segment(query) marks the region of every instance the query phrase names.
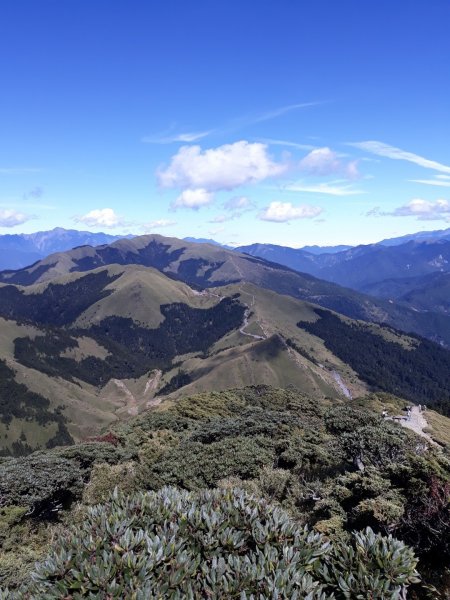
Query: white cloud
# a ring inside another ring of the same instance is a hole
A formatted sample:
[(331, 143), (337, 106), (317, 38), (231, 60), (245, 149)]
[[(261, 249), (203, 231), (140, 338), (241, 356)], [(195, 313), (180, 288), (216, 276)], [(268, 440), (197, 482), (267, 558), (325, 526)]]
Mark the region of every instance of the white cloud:
[(212, 223), (223, 223), (234, 219), (234, 216), (229, 214), (230, 215), (226, 215), (222, 214), (216, 216), (212, 219), (207, 222)]
[(428, 185), (443, 187), (450, 187), (450, 180), (440, 178), (440, 179), (435, 178), (437, 179), (431, 179), (423, 180), (419, 179), (409, 180), (410, 182), (423, 184)]
[(176, 222), (172, 220), (164, 219), (158, 219), (160, 220), (156, 220), (146, 223), (142, 224), (142, 229), (145, 231), (151, 231), (155, 229), (158, 229), (168, 227), (176, 224)]
[(238, 196), (231, 198), (225, 202), (224, 202), (223, 206), (226, 210), (235, 211), (241, 211), (252, 207), (254, 205), (249, 198), (245, 196)]
[(317, 146), (312, 145), (308, 144), (304, 144), (290, 141), (270, 138), (262, 138), (261, 141), (268, 144), (277, 145), (286, 147), (290, 147), (302, 150), (312, 150), (317, 149)]
[(450, 220), (450, 201), (443, 199), (439, 199), (434, 202), (418, 198), (412, 200), (405, 205), (397, 208), (391, 213), (386, 213), (395, 216), (412, 216), (417, 217), (418, 220)]
[(314, 149), (300, 161), (300, 168), (310, 173), (320, 175), (326, 175), (337, 172), (340, 168), (340, 161), (337, 157), (336, 153), (326, 146), (322, 148)]
[(113, 228), (125, 224), (123, 218), (117, 215), (113, 209), (109, 208), (104, 208), (102, 209), (95, 209), (82, 216), (76, 217), (75, 216), (74, 221), (91, 227), (98, 226), (109, 228)]
[(203, 189), (209, 192), (223, 190), (231, 190), (240, 186), (259, 182), (269, 177), (279, 175), (286, 170), (286, 165), (275, 163), (267, 153), (267, 145), (260, 143), (250, 143), (245, 140), (202, 151), (201, 146), (184, 146), (172, 157), (170, 165), (166, 168), (159, 170), (158, 177), (160, 185), (165, 188), (177, 188), (193, 190)]
[(325, 176), (339, 173), (349, 179), (355, 179), (359, 177), (357, 165), (357, 161), (344, 162), (334, 151), (327, 147), (323, 147), (314, 149), (299, 162), (300, 169), (312, 175)]
[(179, 142), (184, 143), (189, 143), (197, 141), (213, 133), (213, 130), (204, 130), (206, 131), (189, 132), (170, 134), (169, 135), (167, 131), (163, 133), (150, 136), (143, 137), (141, 141), (144, 143), (161, 144), (167, 144)]
[(274, 201), (259, 214), (259, 218), (262, 220), (281, 223), (290, 221), (296, 219), (313, 218), (321, 214), (323, 209), (317, 206), (305, 205), (295, 206), (288, 202)]
[(211, 229), (207, 232), (211, 235), (214, 236), (225, 231), (225, 228), (223, 227), (219, 227), (219, 228)]
[(341, 181), (334, 181), (336, 182), (325, 183), (321, 183), (314, 185), (303, 184), (302, 182), (287, 185), (284, 189), (289, 191), (300, 192), (317, 193), (338, 196), (347, 196), (367, 193), (362, 190), (354, 188), (352, 184), (347, 184), (343, 185)]
[(206, 206), (212, 203), (214, 199), (214, 195), (201, 187), (196, 189), (187, 189), (182, 192), (172, 204), (172, 208), (176, 209), (181, 207), (194, 209), (198, 209), (201, 207)]
[(314, 107), (324, 103), (320, 102), (306, 102), (304, 103), (299, 103), (288, 105), (269, 111), (260, 114), (248, 119), (249, 124), (262, 122), (273, 119), (298, 109)]
[(12, 209), (0, 209), (0, 227), (6, 227), (10, 228), (24, 223), (34, 218), (32, 215), (28, 215)]
[(349, 145), (379, 156), (385, 157), (396, 160), (401, 160), (413, 163), (422, 167), (444, 173), (450, 173), (450, 166), (445, 165), (436, 161), (430, 160), (418, 155), (378, 141), (363, 141), (365, 142), (351, 143)]

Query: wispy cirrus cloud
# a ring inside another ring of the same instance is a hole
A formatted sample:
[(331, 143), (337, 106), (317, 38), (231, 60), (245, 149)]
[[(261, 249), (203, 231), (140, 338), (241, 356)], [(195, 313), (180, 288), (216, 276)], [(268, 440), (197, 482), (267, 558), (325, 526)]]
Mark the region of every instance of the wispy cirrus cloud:
[(218, 215), (212, 218), (208, 223), (222, 223), (237, 219), (247, 212), (252, 210), (256, 207), (255, 203), (246, 196), (237, 196), (227, 200), (222, 206), (226, 212)]
[(408, 180), (413, 183), (417, 183), (434, 186), (441, 187), (450, 187), (450, 179), (448, 180), (435, 178), (437, 179), (418, 179)]
[(301, 219), (310, 219), (316, 217), (324, 211), (321, 207), (308, 205), (301, 205), (295, 206), (289, 202), (272, 201), (259, 215), (260, 220), (282, 223), (286, 223), (292, 220)]
[(268, 121), (279, 117), (289, 113), (293, 111), (301, 109), (314, 107), (319, 105), (324, 104), (324, 102), (318, 101), (311, 101), (307, 102), (291, 104), (280, 107), (247, 117), (243, 117), (242, 120), (245, 124), (255, 124), (261, 122)]
[(156, 220), (141, 224), (141, 230), (145, 233), (149, 233), (155, 230), (160, 230), (158, 229), (169, 227), (177, 224), (176, 221), (171, 220), (167, 219), (160, 219)]
[(326, 183), (310, 184), (302, 182), (298, 182), (286, 185), (283, 189), (288, 191), (297, 192), (315, 193), (336, 196), (350, 196), (354, 195), (365, 194), (366, 192), (358, 188), (355, 188), (353, 184), (350, 184), (341, 180)]
[(170, 130), (161, 133), (147, 136), (145, 136), (140, 140), (144, 143), (153, 144), (188, 143), (194, 142), (204, 138), (213, 133), (213, 130), (197, 131), (174, 133), (170, 133)]
[[(175, 132), (175, 125), (172, 125), (167, 129), (159, 133), (144, 136), (140, 139), (143, 143), (158, 144), (183, 143), (190, 143), (198, 141), (212, 134), (222, 134), (235, 132), (245, 127), (275, 119), (296, 110), (304, 109), (317, 106), (325, 103), (320, 101), (314, 101), (310, 102), (296, 103), (286, 105), (262, 112), (238, 117), (230, 120), (221, 126), (205, 130), (197, 130), (181, 132)], [(310, 149), (314, 146), (304, 145), (296, 145), (296, 147), (303, 149)], [(274, 145), (281, 141), (273, 141)], [(292, 145), (294, 144), (284, 143), (282, 145)]]
[(227, 222), (232, 220), (235, 218), (233, 214), (219, 214), (213, 218), (208, 221), (208, 223), (212, 223), (215, 224)]
[(317, 149), (317, 146), (290, 141), (271, 138), (261, 138), (257, 141), (268, 144), (272, 145), (276, 145), (286, 147), (290, 147), (301, 150), (313, 150)]
[(403, 150), (397, 147), (378, 141), (351, 142), (348, 145), (378, 156), (389, 158), (395, 160), (400, 160), (409, 162), (425, 168), (437, 171), (443, 173), (450, 173), (450, 166), (426, 158), (411, 152)]

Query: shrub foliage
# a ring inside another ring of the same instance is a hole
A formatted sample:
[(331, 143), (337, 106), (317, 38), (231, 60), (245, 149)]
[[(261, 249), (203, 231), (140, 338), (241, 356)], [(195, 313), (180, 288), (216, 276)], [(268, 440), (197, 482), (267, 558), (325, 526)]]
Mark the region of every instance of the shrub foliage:
[(417, 581), (416, 560), (412, 551), (391, 537), (383, 538), (369, 530), (356, 535), (348, 548), (334, 547), (319, 534), (300, 527), (281, 509), (238, 490), (219, 490), (191, 493), (173, 488), (164, 488), (158, 492), (123, 496), (116, 491), (108, 503), (91, 508), (81, 528), (72, 529), (56, 546), (48, 558), (37, 566), (29, 583), (10, 598), (80, 599), (84, 598), (175, 599), (250, 599), (267, 600), (277, 598), (320, 600), (335, 598), (399, 598), (411, 582)]

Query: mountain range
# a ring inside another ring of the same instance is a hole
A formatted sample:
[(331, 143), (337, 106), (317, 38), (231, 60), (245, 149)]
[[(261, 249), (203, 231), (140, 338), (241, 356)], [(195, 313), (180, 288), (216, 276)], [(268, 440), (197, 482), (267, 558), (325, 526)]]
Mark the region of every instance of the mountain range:
[(126, 236), (115, 236), (103, 233), (93, 233), (84, 231), (72, 230), (68, 230), (59, 227), (49, 231), (44, 231), (28, 234), (8, 234), (0, 235), (0, 269), (16, 269), (25, 267), (46, 256), (52, 253), (67, 250), (77, 246), (88, 244), (94, 246), (102, 244), (107, 244)]
[(268, 384), (283, 387), (291, 385), (316, 399), (357, 397), (375, 389), (397, 394), (412, 401), (430, 404), (447, 414), (450, 410), (449, 351), (416, 335), (401, 333), (400, 329), (434, 337), (438, 335), (450, 343), (450, 324), (447, 315), (424, 316), (402, 305), (373, 298), (268, 261), (216, 246), (151, 235), (116, 241), (99, 247), (86, 246), (51, 255), (28, 268), (0, 273), (0, 401), (1, 414), (0, 437), (3, 453), (25, 454), (38, 447), (59, 445), (94, 435), (104, 426), (158, 404), (162, 398), (177, 398), (188, 393), (229, 389), (238, 381), (240, 385)]

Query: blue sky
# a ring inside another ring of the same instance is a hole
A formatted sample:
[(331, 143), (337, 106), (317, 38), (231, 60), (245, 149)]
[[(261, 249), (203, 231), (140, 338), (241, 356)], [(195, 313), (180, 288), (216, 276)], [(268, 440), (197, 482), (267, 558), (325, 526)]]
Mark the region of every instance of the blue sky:
[(30, 232), (59, 226), (96, 231), (152, 233), (174, 236), (212, 237), (224, 243), (270, 242), (299, 247), (306, 244), (367, 243), (409, 232), (450, 227), (450, 3), (446, 0), (321, 0), (225, 1), (199, 0), (5, 0), (0, 7), (0, 233)]

